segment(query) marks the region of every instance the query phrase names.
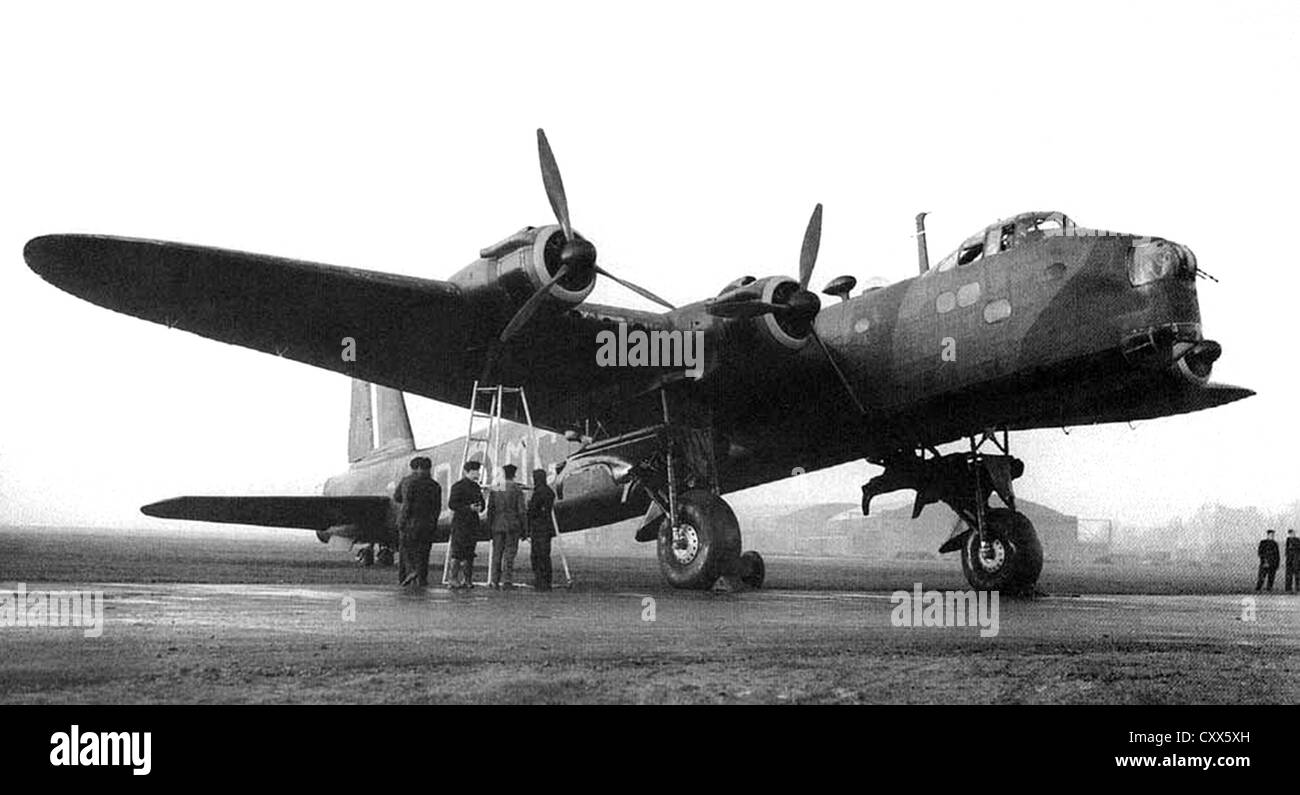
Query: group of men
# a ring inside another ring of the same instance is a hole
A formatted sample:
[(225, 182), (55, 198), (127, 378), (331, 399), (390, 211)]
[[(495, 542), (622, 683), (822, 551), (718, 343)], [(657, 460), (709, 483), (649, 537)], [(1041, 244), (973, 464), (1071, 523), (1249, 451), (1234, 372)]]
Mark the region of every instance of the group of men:
[[(1280, 563), (1280, 550), (1273, 530), (1267, 530), (1265, 539), (1260, 541), (1258, 548), (1259, 566), (1255, 591), (1260, 591), (1266, 584), (1269, 591), (1273, 590), (1275, 575)], [(1285, 592), (1300, 591), (1300, 541), (1294, 529), (1288, 529), (1285, 547)]]
[[(486, 504), (480, 481), (482, 464), (471, 459), (465, 463), (462, 477), (451, 486), (447, 506), (452, 512), (450, 543), (450, 588), (465, 589), (473, 587), (473, 568), (481, 522), (486, 523), (493, 538), (488, 587), (495, 589), (514, 589), (514, 566), (520, 540), (529, 539), (535, 590), (550, 591), (552, 583), (550, 548), (554, 530), (552, 521), (555, 493), (547, 484), (546, 470), (533, 470), (533, 494), (526, 499), (523, 488), (515, 479), (518, 467), (508, 464), (502, 467), (504, 482), (487, 493)], [(430, 552), (442, 504), (441, 486), (432, 478), (432, 462), (428, 457), (418, 456), (410, 461), (411, 472), (395, 488), (393, 499), (399, 506), (399, 582), (404, 586), (427, 587)]]

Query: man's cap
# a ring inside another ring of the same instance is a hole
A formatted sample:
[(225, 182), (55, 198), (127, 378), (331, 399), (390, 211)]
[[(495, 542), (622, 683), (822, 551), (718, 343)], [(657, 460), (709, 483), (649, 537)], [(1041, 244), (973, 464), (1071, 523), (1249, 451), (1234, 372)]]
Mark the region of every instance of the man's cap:
[(419, 463), (418, 469), (431, 469), (433, 464), (431, 458), (424, 456), (422, 456), (417, 459)]
[(1275, 531), (1271, 529), (1269, 530), (1267, 530), (1266, 533), (1268, 535), (1273, 535)]
[(415, 470), (420, 469), (423, 461), (424, 460), (422, 456), (416, 456), (411, 459), (409, 463), (410, 469)]
[(507, 464), (502, 467), (503, 472), (507, 478), (513, 478), (517, 471), (517, 467), (512, 464)]
[(465, 462), (464, 467), (464, 471), (475, 471), (480, 469), (482, 465), (478, 460), (471, 459)]

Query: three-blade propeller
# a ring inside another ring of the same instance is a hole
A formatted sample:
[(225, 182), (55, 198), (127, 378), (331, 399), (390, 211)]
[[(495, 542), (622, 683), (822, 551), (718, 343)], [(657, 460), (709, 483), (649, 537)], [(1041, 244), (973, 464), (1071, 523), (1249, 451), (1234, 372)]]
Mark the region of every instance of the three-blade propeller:
[(860, 414), (866, 414), (864, 406), (848, 378), (839, 365), (830, 348), (816, 330), (815, 320), (821, 309), (820, 298), (808, 289), (819, 250), (822, 221), (822, 206), (819, 202), (815, 207), (807, 225), (800, 254), (798, 290), (789, 294), (782, 304), (764, 300), (760, 291), (748, 286), (739, 288), (716, 298), (708, 303), (707, 310), (711, 316), (725, 318), (751, 318), (769, 314), (780, 320), (797, 334), (808, 334), (817, 343), (850, 399)]
[(596, 249), (591, 243), (575, 235), (571, 222), (566, 194), (556, 159), (543, 130), (539, 128), (537, 132), (539, 157), (543, 183), (551, 207), (565, 237), (565, 242), (559, 256), (560, 265), (555, 272), (517, 311), (499, 335), (499, 342), (504, 343), (513, 337), (532, 317), (550, 293), (553, 286), (571, 273), (593, 271), (654, 302), (672, 310), (675, 306), (648, 290), (616, 276), (597, 264)]

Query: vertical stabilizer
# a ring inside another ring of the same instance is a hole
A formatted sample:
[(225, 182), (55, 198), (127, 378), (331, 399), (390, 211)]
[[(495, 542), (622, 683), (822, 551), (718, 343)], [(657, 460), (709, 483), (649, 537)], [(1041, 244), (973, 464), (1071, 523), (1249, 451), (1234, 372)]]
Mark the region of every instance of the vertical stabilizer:
[(415, 445), (403, 393), (397, 390), (376, 385), (378, 423), (377, 448), (386, 454), (414, 451)]
[(353, 378), (352, 384), (348, 455), (348, 459), (350, 463), (362, 460), (374, 450), (374, 422), (371, 397), (371, 384)]

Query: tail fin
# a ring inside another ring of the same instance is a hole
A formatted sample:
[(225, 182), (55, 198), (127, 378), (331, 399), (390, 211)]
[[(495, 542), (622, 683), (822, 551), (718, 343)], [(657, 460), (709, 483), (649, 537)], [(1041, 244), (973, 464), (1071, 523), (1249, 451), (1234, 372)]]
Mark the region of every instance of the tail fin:
[(374, 424), (371, 399), (371, 384), (353, 378), (352, 385), (348, 456), (349, 463), (353, 463), (362, 460), (374, 450)]
[(352, 385), (351, 417), (349, 436), (349, 462), (357, 462), (377, 452), (392, 454), (414, 451), (415, 447), (403, 393), (387, 387), (373, 387), (377, 397), (377, 423), (371, 397), (372, 385), (366, 382), (354, 379)]
[(378, 409), (377, 449), (386, 453), (410, 452), (415, 449), (414, 441), (403, 393), (387, 387), (377, 386), (376, 390)]

